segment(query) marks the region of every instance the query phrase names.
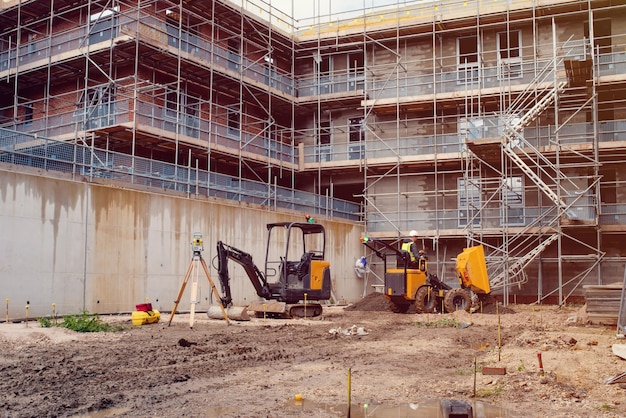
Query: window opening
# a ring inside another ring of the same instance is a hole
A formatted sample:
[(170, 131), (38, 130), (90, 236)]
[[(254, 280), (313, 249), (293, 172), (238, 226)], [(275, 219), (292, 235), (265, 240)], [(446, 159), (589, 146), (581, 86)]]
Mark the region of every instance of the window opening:
[(348, 120), (349, 137), (348, 152), (348, 159), (361, 159), (365, 157), (364, 152), (364, 143), (365, 135), (364, 118), (352, 118)]
[(480, 225), (479, 211), (481, 204), (481, 193), (479, 179), (471, 179), (459, 178), (457, 183), (458, 187), (458, 199), (459, 217), (458, 221), (459, 227), (467, 226), (471, 219), (472, 225)]
[(23, 105), (24, 113), (24, 125), (32, 125), (33, 115), (34, 111), (32, 103), (28, 103)]
[(318, 135), (316, 136), (317, 148), (317, 157), (316, 162), (321, 162), (331, 161), (332, 157), (331, 140), (332, 136), (331, 123), (330, 121), (323, 121), (318, 124)]
[(502, 210), (501, 217), (503, 225), (524, 225), (525, 221), (524, 198), (524, 189), (523, 178), (518, 176), (505, 178), (501, 194), (501, 208)]
[(364, 56), (362, 51), (355, 52), (347, 54), (348, 84), (348, 90), (355, 90), (364, 89)]
[(199, 137), (199, 126), (200, 122), (199, 117), (200, 99), (196, 97), (192, 96), (186, 96), (186, 103), (184, 108), (185, 114), (185, 134), (192, 137)]
[(498, 62), (498, 75), (499, 79), (510, 78), (522, 78), (521, 38), (521, 30), (512, 30), (505, 32), (499, 32), (497, 36)]
[(114, 114), (115, 94), (113, 85), (103, 85), (87, 89), (89, 90), (80, 97), (78, 108), (74, 115), (80, 122), (84, 122), (84, 129), (93, 129), (108, 126), (114, 123)]
[(227, 108), (227, 132), (229, 136), (237, 137), (238, 138), (240, 134), (240, 114), (238, 105), (234, 105)]
[(237, 39), (233, 38), (228, 40), (228, 68), (232, 69), (239, 70), (241, 58), (240, 57), (240, 43)]
[(478, 72), (479, 68), (478, 51), (478, 37), (474, 34), (473, 36), (461, 37), (457, 39), (457, 55), (458, 59), (457, 66), (457, 83), (461, 84), (478, 82)]

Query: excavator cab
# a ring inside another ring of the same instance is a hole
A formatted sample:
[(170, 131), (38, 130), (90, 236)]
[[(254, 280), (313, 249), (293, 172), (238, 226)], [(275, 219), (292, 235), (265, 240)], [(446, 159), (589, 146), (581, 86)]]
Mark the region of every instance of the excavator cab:
[[(277, 291), (276, 298), (290, 304), (305, 300), (325, 300), (330, 298), (330, 263), (325, 260), (325, 230), (321, 224), (305, 223), (282, 222), (267, 224), (268, 236), (265, 269), (266, 279), (278, 274), (275, 287)], [(277, 243), (286, 243), (280, 251)]]

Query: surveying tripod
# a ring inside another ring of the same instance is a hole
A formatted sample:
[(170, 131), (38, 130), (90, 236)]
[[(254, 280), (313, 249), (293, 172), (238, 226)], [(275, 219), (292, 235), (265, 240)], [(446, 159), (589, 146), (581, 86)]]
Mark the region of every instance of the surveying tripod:
[(230, 325), (229, 318), (214, 284), (210, 276), (208, 268), (201, 254), (203, 247), (202, 234), (198, 233), (194, 233), (192, 241), (192, 246), (193, 256), (186, 273), (176, 300), (169, 319), (168, 326), (169, 328), (183, 294), (187, 283), (190, 277), (192, 277), (191, 297), (190, 316), (189, 322), (190, 328), (193, 328), (196, 304), (200, 301), (197, 300), (198, 285), (199, 265), (201, 265), (208, 280), (210, 286), (215, 297), (218, 301), (227, 324)]

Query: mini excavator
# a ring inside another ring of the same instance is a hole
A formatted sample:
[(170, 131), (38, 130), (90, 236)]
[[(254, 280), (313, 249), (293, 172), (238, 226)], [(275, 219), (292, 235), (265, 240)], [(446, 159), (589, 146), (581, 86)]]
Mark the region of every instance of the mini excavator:
[[(248, 253), (219, 241), (217, 245), (217, 268), (222, 289), (221, 303), (226, 307), (232, 305), (232, 300), (228, 262), (230, 260), (240, 265), (244, 270), (255, 289), (258, 296), (265, 300), (261, 302), (254, 302), (247, 307), (259, 317), (266, 315), (272, 317), (314, 317), (322, 314), (322, 305), (318, 302), (331, 299), (331, 287), (330, 263), (325, 260), (325, 231), (322, 225), (310, 221), (305, 223), (293, 222), (284, 222), (267, 224), (268, 233), (264, 271), (260, 270), (253, 262), (252, 256)], [(282, 251), (276, 243), (285, 243)], [(274, 277), (276, 281), (271, 282), (267, 279)]]

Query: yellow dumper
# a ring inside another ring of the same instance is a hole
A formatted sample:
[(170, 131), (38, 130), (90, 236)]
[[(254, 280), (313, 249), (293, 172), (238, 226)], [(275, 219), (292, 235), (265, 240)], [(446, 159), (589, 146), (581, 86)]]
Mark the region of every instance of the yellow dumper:
[(457, 256), (456, 269), (460, 287), (453, 287), (438, 279), (436, 275), (427, 272), (428, 261), (426, 256), (422, 255), (416, 266), (409, 262), (410, 258), (409, 254), (392, 246), (381, 240), (365, 237), (361, 239), (363, 244), (374, 252), (384, 263), (384, 293), (392, 312), (403, 313), (409, 312), (413, 308), (417, 313), (452, 312), (459, 310), (470, 311), (474, 300), (490, 294), (490, 288), (484, 252), (482, 245), (466, 248)]

